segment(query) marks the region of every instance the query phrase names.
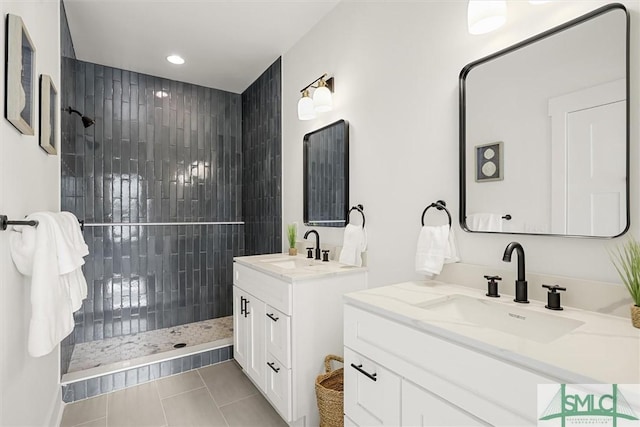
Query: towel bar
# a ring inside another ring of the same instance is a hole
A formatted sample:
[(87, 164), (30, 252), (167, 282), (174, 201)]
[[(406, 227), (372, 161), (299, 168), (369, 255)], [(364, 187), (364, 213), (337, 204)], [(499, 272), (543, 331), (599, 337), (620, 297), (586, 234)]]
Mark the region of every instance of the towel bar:
[(37, 227), (38, 223), (37, 221), (33, 220), (8, 220), (8, 217), (5, 215), (0, 215), (0, 229), (4, 231), (5, 230), (7, 229), (8, 225), (25, 225)]
[(450, 213), (446, 207), (446, 202), (445, 202), (441, 200), (435, 201), (437, 202), (432, 203), (425, 208), (422, 214), (422, 226), (426, 225), (425, 224), (424, 221), (424, 217), (429, 208), (434, 207), (438, 210), (444, 210), (448, 217), (449, 225), (451, 228), (452, 224), (452, 218)]
[(362, 216), (362, 220), (363, 220), (362, 224), (362, 228), (366, 227), (365, 226), (365, 220), (366, 222), (365, 216), (363, 210), (364, 209), (362, 204), (358, 204), (350, 208), (350, 210), (348, 211), (346, 224), (349, 224), (350, 213), (355, 210), (357, 210)]

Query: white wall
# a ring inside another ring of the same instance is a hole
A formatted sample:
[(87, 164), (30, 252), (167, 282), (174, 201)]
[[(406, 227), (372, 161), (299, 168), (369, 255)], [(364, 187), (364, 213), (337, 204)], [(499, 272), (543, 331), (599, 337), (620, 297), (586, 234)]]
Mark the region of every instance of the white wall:
[[(59, 353), (57, 349), (48, 355), (40, 358), (32, 358), (27, 353), (27, 340), (30, 315), (30, 286), (16, 270), (9, 254), (9, 231), (0, 232), (0, 326), (0, 426), (25, 425), (52, 425), (56, 422), (61, 405), (59, 378)], [(0, 212), (12, 218), (21, 218), (34, 211), (47, 210), (59, 211), (59, 157), (47, 155), (39, 146), (37, 137), (39, 126), (36, 119), (35, 136), (22, 136), (4, 117), (4, 102), (2, 102), (3, 116), (0, 120)], [(38, 77), (43, 73), (51, 75), (55, 86), (60, 90), (59, 0), (0, 1), (3, 23), (0, 39), (4, 57), (5, 35), (5, 19), (7, 12), (21, 16), (36, 48), (36, 73)], [(0, 98), (4, 101), (4, 67), (0, 68)], [(40, 104), (36, 91), (36, 107)]]
[[(454, 217), (455, 229), (463, 262), (486, 265), (486, 275), (494, 268), (512, 267), (500, 261), (505, 247), (512, 239), (521, 242), (526, 250), (528, 271), (614, 282), (620, 282), (605, 250), (622, 240), (584, 239), (532, 236), (488, 235), (462, 232), (458, 224), (458, 77), (460, 70), (468, 63), (604, 5), (605, 1), (579, 0), (532, 5), (524, 1), (508, 1), (508, 24), (495, 32), (478, 36), (469, 35), (466, 26), (466, 1), (360, 2), (343, 1), (288, 52), (283, 57), (283, 225), (296, 221), (302, 224), (302, 139), (304, 134), (341, 118), (348, 120), (351, 128), (350, 204), (362, 203), (365, 208), (369, 238), (370, 287), (421, 277), (414, 273), (414, 255), (421, 213), (426, 205), (438, 199), (445, 199)], [(299, 121), (295, 113), (300, 89), (324, 71), (335, 77), (334, 110), (311, 121)], [(640, 97), (631, 96), (631, 233), (638, 236), (638, 154)], [(637, 47), (640, 2), (624, 1), (631, 14), (631, 94), (639, 93), (640, 54)], [(323, 243), (342, 244), (341, 230), (318, 228)], [(427, 222), (443, 221), (444, 217), (429, 210)]]

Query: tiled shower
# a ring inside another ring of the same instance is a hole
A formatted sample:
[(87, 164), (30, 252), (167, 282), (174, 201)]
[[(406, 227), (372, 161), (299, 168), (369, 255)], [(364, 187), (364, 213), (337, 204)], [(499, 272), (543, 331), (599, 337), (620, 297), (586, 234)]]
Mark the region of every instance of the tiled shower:
[[(281, 247), (280, 151), (281, 147), (280, 112), (280, 63), (279, 59), (241, 95), (77, 60), (63, 15), (62, 36), (63, 50), (61, 95), (62, 107), (70, 106), (95, 119), (95, 125), (85, 129), (77, 117), (63, 113), (61, 153), (62, 210), (71, 211), (84, 222), (84, 236), (90, 251), (83, 269), (88, 285), (88, 296), (80, 310), (75, 313), (75, 330), (62, 344), (62, 374), (67, 373), (75, 345), (130, 336), (138, 337), (143, 333), (232, 315), (232, 260), (234, 256), (279, 251)], [(233, 357), (231, 347), (169, 363), (164, 368), (151, 366), (143, 372), (134, 372), (137, 383)], [(117, 373), (104, 380), (94, 380), (65, 387), (65, 401), (72, 401), (130, 385), (127, 371), (119, 382)]]

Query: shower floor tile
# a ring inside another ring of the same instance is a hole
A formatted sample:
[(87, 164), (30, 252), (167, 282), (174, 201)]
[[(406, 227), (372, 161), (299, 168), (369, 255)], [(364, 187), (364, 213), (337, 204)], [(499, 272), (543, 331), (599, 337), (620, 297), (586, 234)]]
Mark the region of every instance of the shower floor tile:
[(150, 331), (119, 337), (109, 338), (102, 340), (76, 344), (72, 356), (68, 372), (82, 371), (127, 360), (135, 359), (174, 350), (176, 344), (184, 343), (188, 347), (221, 340), (233, 337), (233, 315), (220, 318), (202, 321), (174, 327)]

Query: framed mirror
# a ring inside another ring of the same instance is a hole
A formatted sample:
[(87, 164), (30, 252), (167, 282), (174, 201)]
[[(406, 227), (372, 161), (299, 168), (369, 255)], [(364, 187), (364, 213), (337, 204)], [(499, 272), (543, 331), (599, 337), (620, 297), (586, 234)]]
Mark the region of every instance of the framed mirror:
[(303, 164), (304, 174), (303, 183), (304, 189), (303, 204), (303, 219), (306, 226), (342, 227), (346, 226), (348, 207), (349, 175), (349, 138), (348, 121), (340, 120), (305, 135), (303, 139)]
[(460, 224), (465, 231), (478, 232), (593, 237), (617, 237), (629, 229), (629, 32), (629, 17), (624, 5), (611, 4), (503, 50), (465, 66), (460, 74)]

